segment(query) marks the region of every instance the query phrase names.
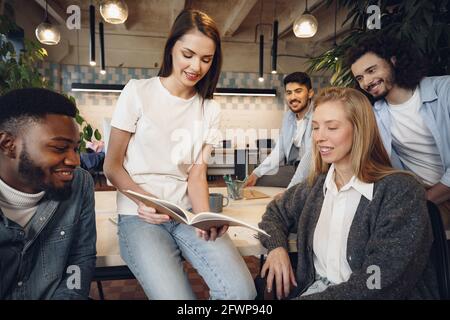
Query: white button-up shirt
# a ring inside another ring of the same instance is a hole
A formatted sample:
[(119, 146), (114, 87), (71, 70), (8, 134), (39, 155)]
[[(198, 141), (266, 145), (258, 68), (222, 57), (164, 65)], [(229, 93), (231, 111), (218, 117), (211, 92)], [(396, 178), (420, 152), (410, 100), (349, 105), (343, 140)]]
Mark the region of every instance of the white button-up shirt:
[(350, 228), (359, 203), (362, 195), (371, 202), (373, 195), (373, 183), (365, 183), (353, 176), (347, 184), (338, 191), (335, 181), (335, 170), (334, 165), (331, 165), (324, 184), (323, 191), (325, 196), (320, 215), (314, 234), (313, 246), (314, 258), (314, 264), (316, 271), (321, 277), (325, 277), (334, 284), (339, 284), (348, 280), (352, 272), (347, 260), (347, 241)]

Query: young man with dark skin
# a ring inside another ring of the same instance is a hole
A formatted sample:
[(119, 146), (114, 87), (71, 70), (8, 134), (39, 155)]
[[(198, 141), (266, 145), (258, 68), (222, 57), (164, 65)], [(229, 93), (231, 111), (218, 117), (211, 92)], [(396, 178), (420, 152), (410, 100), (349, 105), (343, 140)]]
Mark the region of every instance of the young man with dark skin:
[(0, 299), (87, 299), (96, 259), (96, 237), (93, 180), (87, 172), (79, 168), (80, 162), (78, 150), (80, 141), (79, 130), (74, 120), (76, 108), (72, 102), (61, 95), (46, 89), (30, 88), (11, 91), (0, 98)]
[[(267, 186), (285, 187), (297, 184), (305, 179), (309, 168), (308, 164), (311, 157), (311, 100), (314, 94), (314, 90), (312, 89), (310, 77), (305, 72), (295, 72), (286, 76), (283, 81), (285, 89), (285, 100), (290, 110), (286, 112), (283, 120), (279, 139), (275, 147), (266, 159), (251, 173), (246, 182), (246, 186), (262, 185)], [(299, 164), (296, 169), (293, 164)]]
[(446, 230), (450, 229), (450, 76), (425, 77), (426, 71), (423, 61), (417, 52), (409, 43), (405, 43), (382, 36), (376, 36), (350, 49), (347, 55), (347, 62), (360, 88), (375, 99), (374, 110), (383, 142), (394, 167), (411, 171), (419, 177), (427, 188), (427, 198), (439, 206)]

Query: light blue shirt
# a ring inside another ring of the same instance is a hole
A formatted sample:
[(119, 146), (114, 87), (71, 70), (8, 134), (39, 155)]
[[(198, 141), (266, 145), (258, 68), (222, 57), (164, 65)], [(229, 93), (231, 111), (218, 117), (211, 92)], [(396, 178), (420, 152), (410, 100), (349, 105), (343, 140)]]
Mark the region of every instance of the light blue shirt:
[[(284, 115), (279, 139), (274, 148), (269, 155), (253, 172), (259, 177), (268, 174), (276, 174), (280, 165), (286, 161), (293, 146), (293, 141), (297, 128), (297, 123), (296, 114), (289, 110)], [(297, 180), (304, 175), (298, 174), (298, 178), (294, 179), (297, 175), (298, 170), (301, 166), (302, 162), (308, 162), (307, 158), (311, 159), (312, 125), (312, 105), (310, 104), (308, 112), (305, 114), (304, 118), (307, 122), (305, 132), (302, 139), (302, 144), (304, 147), (304, 155), (301, 157), (299, 165), (295, 174), (289, 185), (290, 186), (302, 181), (303, 180)], [(310, 165), (303, 164), (302, 167), (306, 167), (305, 171), (309, 170)]]
[[(421, 104), (419, 109), (419, 113), (435, 140), (441, 159), (444, 169), (444, 174), (439, 181), (450, 188), (450, 76), (441, 76), (439, 77), (427, 77), (422, 79), (419, 85)], [(392, 142), (391, 123), (392, 119), (389, 111), (389, 107), (385, 99), (376, 102), (374, 106), (374, 110), (378, 126), (383, 143), (386, 150), (391, 159), (392, 165), (396, 168), (401, 169), (405, 169), (398, 155), (393, 147)]]

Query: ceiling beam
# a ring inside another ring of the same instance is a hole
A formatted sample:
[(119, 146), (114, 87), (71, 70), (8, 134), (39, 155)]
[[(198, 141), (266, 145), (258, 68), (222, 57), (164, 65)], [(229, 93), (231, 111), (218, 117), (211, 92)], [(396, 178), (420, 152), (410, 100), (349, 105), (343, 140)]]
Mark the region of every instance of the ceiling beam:
[[(52, 0), (48, 0), (47, 2), (48, 12), (49, 16), (50, 16), (54, 19), (61, 25), (65, 25), (67, 16), (66, 10), (61, 8), (60, 6), (56, 1)], [(44, 10), (45, 13), (46, 5), (46, 1), (44, 0), (35, 0), (35, 2), (41, 6)]]
[(174, 0), (169, 2), (169, 22), (168, 20), (169, 26), (169, 30), (170, 30), (176, 18), (183, 9), (185, 8), (186, 2), (185, 0)]
[[(294, 6), (290, 6), (278, 14), (276, 19), (279, 21), (279, 38), (280, 38), (288, 34), (292, 31), (292, 27), (294, 22), (300, 15), (304, 13), (305, 9), (305, 1), (296, 1)], [(310, 0), (308, 3), (308, 10), (313, 13), (315, 9), (316, 11), (320, 6), (324, 4), (325, 0)]]
[(233, 36), (236, 31), (242, 23), (247, 16), (258, 0), (238, 0), (236, 4), (231, 8), (225, 21), (221, 29), (224, 36), (229, 37)]

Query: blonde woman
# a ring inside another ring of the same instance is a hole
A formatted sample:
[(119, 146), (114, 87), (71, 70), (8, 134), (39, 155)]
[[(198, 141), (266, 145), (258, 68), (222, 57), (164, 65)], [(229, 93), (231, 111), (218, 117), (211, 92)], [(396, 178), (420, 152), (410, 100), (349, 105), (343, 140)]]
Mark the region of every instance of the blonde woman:
[[(288, 297), (298, 299), (430, 299), (438, 297), (436, 278), (429, 258), (432, 241), (432, 235), (426, 205), (425, 190), (412, 175), (391, 168), (389, 158), (381, 142), (373, 112), (367, 98), (358, 90), (347, 88), (327, 88), (318, 94), (313, 114), (313, 154), (314, 168), (308, 181), (288, 189), (281, 199), (271, 202), (259, 226), (272, 236), (261, 238), (262, 242), (269, 252), (260, 276), (267, 276), (267, 288), (270, 292), (276, 284), (277, 298)], [(287, 237), (290, 230), (297, 230), (298, 263), (294, 273), (287, 252)]]

